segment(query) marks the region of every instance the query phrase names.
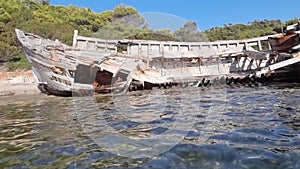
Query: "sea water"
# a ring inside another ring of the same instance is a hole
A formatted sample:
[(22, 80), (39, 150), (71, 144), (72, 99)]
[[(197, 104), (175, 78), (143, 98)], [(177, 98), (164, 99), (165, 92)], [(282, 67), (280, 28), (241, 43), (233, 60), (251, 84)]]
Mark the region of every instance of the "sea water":
[(300, 168), (300, 89), (299, 84), (276, 84), (278, 85), (259, 86), (253, 87), (245, 86), (205, 87), (201, 88), (193, 87), (178, 87), (166, 89), (158, 89), (117, 94), (110, 94), (87, 97), (61, 97), (41, 95), (37, 95), (0, 98), (0, 168), (181, 168), (231, 168)]

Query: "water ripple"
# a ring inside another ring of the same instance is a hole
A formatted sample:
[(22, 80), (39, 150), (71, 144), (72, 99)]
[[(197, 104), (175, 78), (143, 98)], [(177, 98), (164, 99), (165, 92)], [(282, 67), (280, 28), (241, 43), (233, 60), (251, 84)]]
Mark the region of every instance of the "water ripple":
[[(180, 91), (172, 89), (136, 92), (126, 96), (113, 97), (109, 95), (96, 97), (93, 103), (87, 98), (75, 98), (45, 97), (35, 100), (30, 100), (0, 105), (0, 168), (130, 168), (245, 168), (300, 168), (300, 87), (291, 88), (274, 86), (263, 86), (254, 88), (227, 88), (226, 99), (222, 99), (221, 91), (199, 90), (184, 88), (184, 95)], [(177, 143), (170, 149), (155, 156), (132, 159), (128, 157), (123, 157), (107, 151), (93, 140), (90, 135), (95, 135), (112, 144), (128, 150), (135, 146), (142, 146), (144, 152), (150, 152), (154, 149), (165, 149), (173, 141)], [(140, 140), (142, 144), (137, 144), (133, 141), (118, 146), (120, 137), (116, 137), (111, 131), (132, 140)], [(167, 139), (171, 142), (160, 142)], [(82, 110), (77, 107), (84, 107)]]

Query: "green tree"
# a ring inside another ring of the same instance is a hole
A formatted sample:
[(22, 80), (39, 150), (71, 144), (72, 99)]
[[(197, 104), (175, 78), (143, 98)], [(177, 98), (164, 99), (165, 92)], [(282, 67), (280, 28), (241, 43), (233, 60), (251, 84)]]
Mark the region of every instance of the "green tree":
[(132, 7), (128, 7), (123, 4), (118, 6), (114, 9), (113, 13), (113, 17), (116, 18), (121, 18), (127, 15), (138, 14), (138, 11)]
[(196, 22), (188, 21), (190, 22), (185, 23), (183, 27), (178, 30), (174, 32), (174, 38), (180, 41), (184, 41), (195, 42), (207, 41), (209, 39), (207, 39), (205, 34), (199, 30)]
[[(212, 41), (221, 40), (250, 38), (260, 36), (281, 32), (282, 28), (288, 25), (293, 24), (298, 22), (299, 18), (292, 19), (285, 22), (278, 20), (256, 20), (247, 24), (229, 24), (222, 27), (217, 27), (209, 29), (204, 32), (199, 31), (195, 22), (188, 22), (181, 28), (174, 32), (167, 30), (151, 30), (143, 17), (138, 12), (135, 8), (128, 6), (120, 5), (111, 10), (105, 11), (101, 13), (95, 13), (89, 8), (81, 8), (73, 6), (53, 6), (49, 4), (49, 0), (0, 0), (0, 61), (9, 61), (20, 60), (22, 51), (14, 30), (17, 28), (25, 31), (34, 33), (42, 37), (48, 38), (53, 40), (58, 39), (64, 43), (71, 45), (72, 43), (73, 30), (79, 30), (80, 34), (84, 36), (92, 36), (104, 38), (117, 39), (127, 38), (134, 39), (169, 40), (176, 41), (207, 41), (207, 37)], [(18, 64), (13, 64), (13, 68), (21, 66)]]

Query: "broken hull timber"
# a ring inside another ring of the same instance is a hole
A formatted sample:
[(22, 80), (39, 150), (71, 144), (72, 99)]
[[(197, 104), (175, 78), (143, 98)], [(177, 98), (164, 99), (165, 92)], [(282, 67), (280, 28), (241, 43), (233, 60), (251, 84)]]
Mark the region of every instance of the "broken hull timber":
[(282, 35), (271, 37), (269, 37), (269, 40), (272, 50), (282, 52), (287, 52), (293, 48), (295, 46), (299, 45), (300, 43), (300, 38), (299, 34), (295, 33), (293, 33), (286, 35)]
[[(21, 43), (26, 57), (31, 64), (32, 62), (32, 71), (39, 85), (39, 89), (44, 93), (55, 95), (63, 96), (82, 95), (87, 95), (93, 94), (94, 90), (93, 84), (96, 76), (97, 71), (102, 68), (97, 66), (96, 62), (100, 62), (107, 55), (91, 52), (81, 51), (75, 48), (57, 42), (42, 38), (33, 34), (27, 33), (17, 29), (16, 32), (17, 36)], [(104, 89), (109, 88), (110, 86), (100, 86)], [(97, 59), (93, 58), (92, 55), (97, 56)], [(82, 55), (78, 55), (79, 52)]]
[[(55, 69), (65, 69), (61, 67), (56, 67), (54, 63), (49, 59), (51, 54), (50, 53), (50, 52), (45, 51), (43, 54), (42, 51), (43, 49), (39, 47), (35, 48), (32, 46), (26, 45), (22, 43), (22, 41), (21, 41), (23, 48), (25, 55), (29, 61), (30, 62), (32, 63), (32, 71), (38, 83), (39, 87), (40, 90), (45, 93), (50, 94), (64, 96), (70, 96), (72, 91), (72, 89), (71, 85), (66, 85), (72, 83), (73, 79), (69, 79), (65, 79), (66, 83), (65, 84), (54, 80), (56, 74), (58, 77), (59, 75), (52, 71)], [(19, 39), (23, 39), (24, 43), (28, 43), (25, 40), (26, 37), (24, 33), (20, 31), (16, 30)], [(37, 39), (33, 39), (33, 41), (38, 40), (38, 36)], [(42, 40), (41, 43), (43, 43)]]
[[(256, 76), (256, 73), (270, 65), (286, 60), (292, 59), (294, 57), (292, 53), (288, 52), (283, 52), (277, 49), (272, 50), (273, 39), (283, 34), (269, 35), (260, 37), (241, 40), (231, 40), (211, 42), (181, 42), (125, 39), (121, 40), (111, 40), (79, 36), (78, 31), (74, 30), (73, 45), (74, 46), (83, 50), (103, 52), (109, 51), (112, 53), (118, 53), (118, 47), (124, 50), (121, 52), (129, 57), (137, 57), (147, 63), (140, 71), (135, 71), (130, 75), (133, 81), (143, 82), (160, 85), (168, 84), (170, 81), (176, 83), (182, 81), (200, 81), (204, 79), (214, 80), (214, 76), (217, 78), (224, 76), (228, 79), (247, 79), (251, 76)], [(268, 72), (262, 77), (261, 76), (253, 78), (262, 81), (271, 80), (282, 81), (289, 81), (293, 79), (299, 80), (299, 76), (294, 76), (299, 72), (295, 68), (297, 63), (293, 62), (283, 67)], [(299, 43), (299, 36), (300, 30), (294, 33), (293, 39), (282, 44), (286, 49), (292, 47), (294, 51)], [(293, 76), (292, 78), (280, 78), (286, 75)], [(262, 79), (267, 75), (268, 79)], [(285, 44), (291, 45), (286, 48)], [(191, 63), (197, 63), (192, 66)], [(289, 38), (284, 35), (284, 38)], [(278, 47), (283, 47), (279, 45)]]
[(275, 60), (273, 64), (271, 64), (256, 72), (256, 73), (259, 77), (261, 74), (265, 76), (266, 75), (268, 75), (268, 79), (270, 79), (271, 80), (267, 83), (280, 82), (292, 82), (299, 83), (300, 81), (300, 53), (294, 53), (296, 54), (291, 54), (291, 57), (287, 59), (281, 60), (279, 59), (281, 58), (277, 56), (279, 55), (275, 55)]

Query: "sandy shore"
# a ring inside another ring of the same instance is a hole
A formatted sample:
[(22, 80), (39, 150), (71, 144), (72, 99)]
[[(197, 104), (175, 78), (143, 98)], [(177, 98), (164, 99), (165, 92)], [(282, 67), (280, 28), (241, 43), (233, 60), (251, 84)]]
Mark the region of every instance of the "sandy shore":
[(0, 96), (14, 96), (38, 94), (41, 92), (38, 90), (36, 81), (31, 71), (19, 71), (11, 72), (4, 71), (0, 72)]

